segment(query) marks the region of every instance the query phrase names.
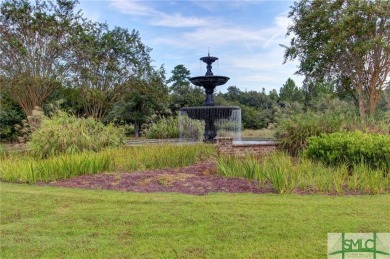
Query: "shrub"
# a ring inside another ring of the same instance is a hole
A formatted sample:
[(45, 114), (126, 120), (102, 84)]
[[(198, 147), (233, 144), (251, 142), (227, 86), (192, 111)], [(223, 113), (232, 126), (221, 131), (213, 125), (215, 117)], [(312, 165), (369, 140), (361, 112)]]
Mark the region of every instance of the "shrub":
[(145, 133), (146, 138), (157, 139), (174, 138), (178, 138), (179, 136), (179, 129), (178, 122), (177, 118), (171, 117), (167, 117), (169, 118), (163, 118), (161, 119), (156, 123), (147, 129), (146, 134)]
[(305, 113), (296, 114), (280, 119), (277, 130), (275, 136), (280, 143), (280, 147), (288, 151), (291, 155), (295, 156), (306, 147), (307, 143), (307, 139), (312, 136), (317, 136), (323, 133), (331, 133), (339, 130), (341, 126), (342, 122), (342, 118), (339, 116), (332, 116), (331, 114), (323, 113), (318, 113), (309, 112)]
[(33, 132), (31, 139), (28, 145), (33, 155), (43, 157), (65, 153), (75, 153), (85, 151), (98, 151), (107, 147), (114, 147), (122, 145), (124, 141), (124, 136), (123, 131), (111, 125), (105, 126), (105, 125), (91, 118), (79, 118), (69, 115), (64, 112), (59, 112), (51, 118), (45, 118), (42, 122), (41, 127)]
[(1, 106), (0, 111), (0, 141), (12, 141), (16, 140), (19, 135), (17, 129), (14, 125), (21, 124), (23, 119), (26, 117), (23, 111), (18, 104), (13, 101), (4, 93), (0, 90), (0, 102)]
[(199, 141), (203, 139), (203, 137), (205, 126), (205, 122), (203, 121), (192, 119), (185, 115), (181, 115), (179, 118), (179, 123), (180, 139), (187, 140), (192, 140)]
[(389, 171), (390, 169), (390, 135), (384, 135), (365, 133), (358, 131), (353, 132), (341, 132), (329, 134), (323, 134), (319, 136), (309, 138), (309, 143), (304, 153), (306, 157), (323, 162), (327, 164), (336, 165), (345, 163), (350, 165), (362, 163), (373, 169), (383, 169)]

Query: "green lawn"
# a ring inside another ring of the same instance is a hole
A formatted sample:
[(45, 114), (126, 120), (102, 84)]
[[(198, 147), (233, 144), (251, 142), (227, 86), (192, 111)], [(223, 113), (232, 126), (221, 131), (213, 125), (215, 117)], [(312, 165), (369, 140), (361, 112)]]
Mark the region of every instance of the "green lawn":
[(94, 258), (236, 258), (326, 258), (327, 232), (390, 232), (390, 195), (360, 196), (285, 195), (227, 194), (220, 193), (203, 196), (194, 196), (170, 193), (153, 193), (149, 194), (131, 193), (97, 190), (96, 191), (0, 183), (1, 191), (1, 258), (47, 257), (52, 258)]

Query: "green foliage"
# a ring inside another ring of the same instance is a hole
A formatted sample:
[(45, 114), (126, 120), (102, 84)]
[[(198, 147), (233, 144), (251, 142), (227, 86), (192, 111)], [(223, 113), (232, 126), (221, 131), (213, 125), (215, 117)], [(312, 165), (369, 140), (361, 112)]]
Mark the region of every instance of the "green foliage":
[(205, 126), (205, 122), (203, 121), (192, 119), (190, 118), (186, 115), (181, 115), (179, 118), (179, 126), (180, 138), (185, 140), (196, 141), (200, 141), (204, 138), (203, 137)]
[(1, 14), (0, 17), (0, 74), (4, 77), (3, 86), (13, 100), (17, 102), (27, 115), (31, 115), (32, 109), (36, 106), (43, 107), (44, 102), (52, 92), (60, 86), (60, 80), (64, 79), (68, 70), (66, 65), (70, 50), (74, 46), (71, 41), (71, 35), (75, 35), (76, 25), (80, 20), (80, 14), (75, 12), (76, 1), (71, 0), (67, 1), (59, 1), (53, 2), (38, 0), (33, 2), (21, 0), (17, 1), (9, 1), (7, 0), (0, 3)]
[(16, 139), (18, 135), (18, 131), (15, 127), (16, 124), (21, 124), (23, 119), (27, 118), (26, 117), (22, 109), (15, 102), (10, 99), (8, 95), (1, 93), (0, 96), (0, 137), (1, 141), (12, 141)]
[(277, 92), (276, 97), (271, 95), (269, 96), (265, 93), (265, 89), (261, 92), (252, 91), (244, 92), (234, 86), (228, 87), (228, 92), (223, 94), (219, 93), (216, 97), (216, 102), (219, 105), (231, 105), (240, 106), (242, 110), (242, 124), (245, 129), (257, 129), (266, 128), (268, 124), (274, 122), (276, 109), (277, 109)]
[(85, 114), (83, 107), (83, 99), (80, 93), (80, 89), (66, 86), (61, 86), (52, 93), (48, 98), (43, 108), (44, 108), (45, 113), (50, 115), (54, 113), (58, 110), (62, 110), (72, 114), (75, 114), (81, 116)]
[(173, 168), (187, 166), (206, 159), (212, 159), (215, 155), (215, 146), (201, 143), (196, 144), (184, 145), (169, 144), (133, 146), (117, 149), (109, 149), (101, 152), (109, 155), (112, 158), (114, 166), (111, 170), (114, 171), (141, 171), (151, 169)]
[(259, 129), (266, 128), (268, 124), (268, 120), (267, 115), (262, 109), (258, 109), (251, 107), (243, 105), (240, 105), (240, 106), (242, 113), (242, 124), (244, 129), (252, 129), (254, 130)]
[(204, 105), (205, 99), (205, 95), (202, 89), (198, 87), (193, 87), (190, 85), (176, 85), (178, 86), (171, 87), (170, 102), (170, 106), (173, 112), (177, 112), (179, 109), (183, 107), (200, 106)]
[(167, 107), (168, 101), (168, 89), (164, 84), (164, 75), (165, 71), (162, 66), (158, 71), (153, 71), (150, 77), (140, 80), (135, 79), (129, 81), (127, 86), (128, 92), (123, 96), (121, 100), (116, 103), (105, 119), (108, 121), (112, 121), (120, 123), (130, 124), (134, 125), (135, 133), (136, 138), (140, 136), (142, 127), (145, 123), (149, 122), (154, 115), (164, 115), (168, 113)]
[(339, 131), (342, 124), (342, 118), (338, 116), (327, 113), (320, 113), (309, 112), (303, 113), (294, 114), (288, 117), (284, 117), (279, 120), (277, 130), (275, 136), (279, 142), (282, 149), (286, 149), (291, 155), (295, 156), (306, 147), (307, 143), (307, 139), (312, 136), (317, 136), (323, 133), (329, 133)]
[(173, 70), (171, 71), (172, 75), (167, 81), (168, 84), (172, 83), (171, 90), (173, 90), (178, 86), (185, 85), (189, 86), (190, 84), (189, 77), (190, 79), (190, 72), (184, 65), (180, 64), (180, 65), (175, 66)]
[(321, 163), (316, 162), (303, 158), (294, 158), (282, 153), (275, 153), (268, 156), (262, 157), (247, 156), (238, 158), (229, 156), (221, 156), (217, 158), (217, 167), (220, 174), (230, 177), (244, 177), (250, 179), (255, 179), (261, 186), (265, 187), (270, 186), (279, 193), (303, 192), (340, 193), (356, 191), (373, 194), (386, 193), (390, 193), (390, 175), (378, 170), (374, 170), (361, 163), (354, 164), (354, 171), (348, 172), (348, 166), (344, 164), (334, 167), (325, 166)]
[(308, 83), (313, 80), (317, 82), (328, 81), (335, 81), (338, 90), (353, 95), (357, 102), (361, 118), (364, 119), (367, 114), (374, 115), (381, 94), (388, 84), (387, 76), (390, 71), (388, 60), (390, 55), (390, 1), (334, 1), (312, 0), (295, 1), (288, 16), (294, 21), (288, 28), (287, 35), (293, 35), (289, 46), (285, 46), (285, 61), (297, 59), (300, 63), (298, 73), (306, 76), (305, 82)]
[(200, 106), (204, 104), (204, 98), (205, 100), (204, 91), (199, 87), (192, 87), (189, 80), (190, 76), (190, 71), (183, 65), (178, 65), (171, 71), (172, 75), (167, 81), (167, 83), (172, 85), (169, 87), (170, 93), (170, 105), (171, 109), (175, 114), (178, 110), (183, 107), (196, 106)]
[(322, 134), (321, 136), (311, 137), (308, 141), (309, 143), (304, 153), (308, 157), (331, 165), (346, 164), (354, 165), (352, 164), (364, 163), (368, 168), (390, 171), (390, 135), (383, 135), (364, 133), (358, 131), (353, 132), (340, 132), (329, 134)]
[(176, 138), (180, 137), (179, 136), (179, 130), (178, 119), (174, 117), (170, 117), (166, 118), (161, 119), (157, 122), (151, 125), (146, 131), (145, 136), (146, 138), (155, 139)]
[(143, 44), (140, 38), (139, 32), (119, 27), (110, 30), (107, 24), (86, 22), (78, 34), (73, 37), (73, 41), (77, 44), (77, 48), (72, 49), (74, 58), (69, 62), (73, 71), (72, 83), (80, 90), (79, 93), (82, 98), (83, 108), (87, 116), (91, 116), (95, 118), (102, 119), (112, 107), (129, 89), (129, 81), (134, 79), (149, 78), (154, 71), (151, 65), (151, 59), (149, 54), (151, 49)]
[(112, 125), (105, 126), (105, 125), (91, 118), (79, 118), (67, 114), (63, 112), (59, 112), (51, 118), (45, 118), (42, 122), (41, 127), (32, 133), (31, 140), (28, 144), (30, 150), (35, 156), (44, 157), (66, 153), (72, 153), (86, 151), (98, 151), (107, 147), (114, 147), (122, 145), (124, 140), (124, 135), (122, 131)]
[(280, 95), (280, 101), (283, 102), (287, 101), (290, 102), (296, 102), (303, 103), (304, 99), (304, 94), (302, 90), (297, 87), (294, 81), (290, 78), (288, 78), (288, 79), (284, 85), (280, 88), (280, 92), (279, 97)]
[(37, 159), (34, 157), (16, 157), (10, 156), (6, 159), (3, 160), (0, 169), (0, 179), (4, 181), (24, 183), (30, 183), (30, 184), (43, 181), (44, 182), (53, 181), (83, 175), (99, 173), (106, 171), (110, 168), (112, 158), (104, 154), (97, 154), (85, 152), (81, 154), (70, 154), (57, 156), (46, 159)]
[(194, 145), (166, 145), (138, 146), (113, 149), (106, 149), (99, 152), (87, 152), (54, 156), (44, 159), (38, 159), (33, 156), (20, 154), (14, 155), (5, 155), (0, 166), (0, 180), (4, 181), (34, 183), (38, 181), (52, 181), (69, 178), (74, 176), (98, 173), (105, 171), (140, 171), (150, 169), (156, 169), (180, 167), (190, 165), (204, 159), (209, 159), (214, 156), (215, 150), (213, 145), (196, 144)]

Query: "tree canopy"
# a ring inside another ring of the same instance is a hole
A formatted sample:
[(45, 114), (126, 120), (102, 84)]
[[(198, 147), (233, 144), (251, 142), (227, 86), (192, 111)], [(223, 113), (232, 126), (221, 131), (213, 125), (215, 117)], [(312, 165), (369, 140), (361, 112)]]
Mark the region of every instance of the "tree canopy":
[(77, 48), (73, 48), (72, 57), (70, 64), (73, 72), (70, 79), (72, 85), (80, 89), (80, 96), (82, 97), (85, 115), (97, 118), (103, 118), (115, 102), (119, 100), (130, 80), (145, 78), (150, 75), (152, 68), (150, 65), (151, 59), (149, 54), (151, 49), (145, 46), (141, 41), (138, 32), (134, 30), (131, 32), (124, 28), (116, 27), (112, 30), (109, 29), (107, 24), (93, 23), (85, 23), (76, 36), (73, 37), (74, 42), (77, 43)]
[(292, 35), (290, 46), (285, 46), (285, 61), (292, 59), (298, 59), (300, 63), (298, 73), (306, 76), (306, 82), (315, 81), (332, 81), (353, 94), (357, 101), (362, 120), (367, 115), (373, 115), (376, 110), (378, 101), (383, 90), (389, 87), (390, 74), (390, 1), (374, 0), (359, 1), (355, 0), (350, 1), (342, 0), (333, 1), (327, 0), (302, 0), (293, 4), (289, 17), (293, 19), (293, 24), (288, 29), (287, 35)]
[(57, 94), (59, 89), (65, 87), (77, 89), (79, 99), (78, 103), (82, 103), (84, 116), (91, 116), (95, 118), (102, 119), (116, 102), (120, 100), (123, 94), (130, 92), (127, 88), (136, 86), (131, 82), (152, 82), (158, 74), (151, 65), (150, 53), (151, 49), (143, 44), (137, 31), (118, 27), (110, 30), (107, 24), (93, 22), (86, 19), (81, 11), (76, 11), (77, 0), (59, 0), (55, 2), (38, 0), (34, 3), (24, 0), (6, 0), (0, 4), (0, 81), (2, 90), (6, 91), (8, 96), (17, 102), (23, 109), (27, 115), (31, 115), (32, 110), (36, 106), (42, 107), (46, 100), (53, 94)]
[(2, 76), (2, 88), (7, 91), (12, 98), (19, 103), (27, 115), (31, 115), (32, 110), (36, 106), (42, 107), (44, 102), (54, 90), (60, 86), (61, 80), (65, 77), (68, 70), (66, 59), (72, 47), (71, 35), (74, 33), (75, 24), (81, 19), (80, 14), (74, 12), (74, 7), (77, 1), (69, 0), (70, 1), (63, 0), (56, 3), (38, 0), (33, 4), (25, 0), (9, 0), (0, 4), (0, 76)]
[(169, 88), (171, 95), (171, 108), (173, 112), (175, 112), (182, 107), (189, 106), (203, 105), (204, 101), (204, 90), (199, 87), (195, 87), (191, 86), (191, 84), (189, 80), (190, 76), (190, 72), (184, 65), (180, 64), (180, 65), (175, 66), (173, 70), (171, 71), (172, 75), (167, 81), (167, 83), (172, 85)]

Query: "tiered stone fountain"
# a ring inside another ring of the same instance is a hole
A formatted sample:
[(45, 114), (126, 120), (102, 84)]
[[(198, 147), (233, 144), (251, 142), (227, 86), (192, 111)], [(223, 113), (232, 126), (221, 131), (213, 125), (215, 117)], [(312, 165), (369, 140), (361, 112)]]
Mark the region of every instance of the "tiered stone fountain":
[(179, 117), (187, 116), (191, 119), (203, 121), (205, 124), (203, 138), (203, 142), (214, 143), (218, 134), (232, 137), (236, 139), (240, 139), (241, 125), (241, 111), (240, 107), (234, 106), (215, 106), (213, 96), (216, 86), (223, 85), (231, 78), (224, 76), (214, 76), (212, 70), (212, 63), (219, 59), (217, 57), (213, 57), (208, 54), (208, 56), (200, 58), (203, 62), (207, 64), (207, 71), (205, 76), (199, 76), (190, 78), (190, 80), (193, 84), (204, 88), (206, 93), (205, 106), (189, 107), (180, 108)]

